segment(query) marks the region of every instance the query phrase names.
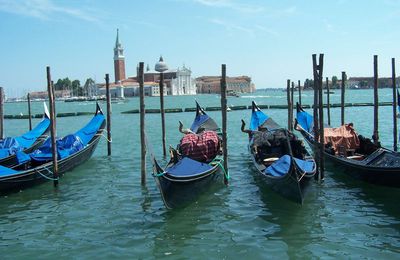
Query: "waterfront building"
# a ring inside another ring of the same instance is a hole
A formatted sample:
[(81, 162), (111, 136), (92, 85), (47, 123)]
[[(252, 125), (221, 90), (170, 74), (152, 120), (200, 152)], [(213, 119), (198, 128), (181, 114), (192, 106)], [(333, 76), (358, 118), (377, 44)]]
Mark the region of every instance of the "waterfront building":
[[(255, 86), (252, 82), (250, 77), (246, 76), (239, 76), (237, 77), (227, 77), (226, 79), (227, 87), (227, 91), (235, 92), (240, 93), (251, 93), (255, 91)], [(221, 76), (204, 76), (196, 78), (196, 83), (197, 93), (202, 93), (209, 94), (213, 93), (216, 94), (220, 94), (220, 86)]]

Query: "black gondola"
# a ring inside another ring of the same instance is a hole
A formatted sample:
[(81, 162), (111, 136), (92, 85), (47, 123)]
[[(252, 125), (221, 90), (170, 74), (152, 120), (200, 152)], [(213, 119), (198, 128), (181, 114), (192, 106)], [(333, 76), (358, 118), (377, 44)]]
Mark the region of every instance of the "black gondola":
[[(25, 158), (24, 162), (13, 168), (9, 168), (0, 166), (0, 194), (5, 194), (13, 191), (17, 191), (30, 186), (52, 179), (54, 174), (51, 171), (53, 166), (52, 159), (50, 137), (37, 149), (29, 154), (25, 154)], [(72, 169), (89, 159), (95, 150), (100, 139), (105, 126), (105, 118), (101, 109), (97, 103), (95, 115), (86, 126), (74, 133), (57, 140), (58, 166), (58, 172), (60, 176), (67, 171)]]
[[(334, 149), (331, 144), (325, 144), (324, 155), (325, 159), (341, 169), (345, 173), (353, 178), (365, 181), (373, 184), (396, 187), (400, 187), (400, 154), (385, 148), (383, 148), (378, 145), (373, 144), (371, 140), (360, 135), (358, 135), (354, 130), (354, 138), (359, 139), (359, 145), (355, 149), (346, 147), (344, 145)], [(297, 104), (297, 111), (296, 128), (303, 136), (311, 146), (314, 144), (313, 127), (313, 117), (302, 109), (301, 105)]]
[(301, 204), (303, 203), (306, 188), (310, 181), (316, 173), (316, 165), (314, 160), (305, 148), (301, 140), (298, 140), (295, 135), (286, 129), (281, 127), (270, 117), (261, 111), (254, 101), (252, 103), (252, 114), (249, 130), (244, 130), (245, 123), (242, 121), (242, 131), (249, 133), (249, 140), (248, 149), (258, 174), (267, 185), (273, 190), (284, 197)]
[[(164, 169), (161, 168), (153, 155), (151, 155), (153, 164), (153, 176), (160, 191), (162, 199), (167, 209), (171, 209), (185, 206), (197, 199), (199, 195), (207, 190), (214, 183), (223, 183), (223, 174), (226, 174), (223, 168), (223, 156), (220, 148), (214, 158), (205, 162), (201, 162), (188, 157), (179, 155), (176, 149), (170, 148), (171, 159)], [(190, 129), (194, 133), (199, 134), (204, 131), (212, 131), (218, 134), (220, 129), (214, 120), (206, 114), (196, 101), (196, 116)], [(218, 137), (219, 142), (221, 142), (220, 138)]]
[(40, 146), (47, 139), (50, 126), (50, 119), (47, 108), (44, 102), (44, 111), (43, 118), (36, 127), (20, 136), (14, 137), (7, 137), (0, 140), (0, 165), (7, 167), (12, 167), (19, 164), (18, 158), (19, 152), (28, 153), (32, 152)]

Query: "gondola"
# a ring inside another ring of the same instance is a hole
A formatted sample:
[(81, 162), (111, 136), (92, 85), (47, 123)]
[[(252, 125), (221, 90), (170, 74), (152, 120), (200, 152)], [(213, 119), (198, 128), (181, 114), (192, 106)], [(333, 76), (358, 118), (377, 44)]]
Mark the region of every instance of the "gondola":
[[(48, 138), (38, 149), (28, 154), (23, 154), (24, 160), (18, 166), (11, 168), (0, 166), (0, 194), (6, 194), (13, 191), (17, 191), (42, 182), (53, 179), (53, 175), (52, 171), (53, 167), (51, 148), (51, 138)], [(66, 135), (62, 138), (57, 140), (58, 166), (58, 174), (61, 175), (88, 160), (95, 150), (100, 139), (105, 126), (105, 118), (101, 109), (97, 103), (94, 117), (82, 128), (73, 134)]]
[(44, 112), (43, 119), (31, 130), (20, 136), (14, 137), (7, 137), (0, 140), (0, 165), (7, 167), (11, 167), (19, 164), (17, 156), (19, 152), (29, 153), (38, 148), (47, 138), (50, 127), (50, 121), (48, 111), (46, 106), (44, 102)]
[(249, 133), (249, 141), (248, 148), (251, 158), (259, 176), (271, 189), (286, 198), (295, 202), (302, 204), (307, 187), (310, 181), (316, 173), (316, 165), (314, 160), (305, 148), (301, 140), (298, 140), (294, 134), (278, 125), (273, 119), (261, 111), (254, 101), (252, 103), (252, 112), (250, 126), (250, 130), (244, 130), (245, 124), (243, 120), (242, 125), (242, 131)]
[[(206, 161), (200, 161), (193, 159), (188, 156), (181, 156), (178, 151), (170, 147), (170, 152), (171, 156), (170, 160), (163, 170), (159, 165), (153, 154), (151, 154), (153, 165), (153, 176), (159, 189), (163, 201), (167, 209), (171, 209), (184, 207), (194, 201), (214, 183), (221, 183), (224, 178), (223, 174), (226, 174), (223, 168), (223, 160), (222, 149), (218, 149), (218, 153), (214, 157)], [(196, 115), (190, 129), (193, 133), (200, 134), (204, 131), (211, 131), (217, 134), (220, 132), (220, 129), (214, 120), (206, 114), (196, 101)], [(221, 142), (220, 137), (218, 137), (220, 144)]]
[[(340, 169), (346, 174), (356, 179), (379, 185), (396, 187), (400, 187), (400, 154), (372, 143), (370, 139), (364, 137), (351, 130), (353, 133), (352, 138), (356, 141), (346, 142), (360, 144), (355, 147), (350, 147), (343, 145), (333, 147), (331, 142), (327, 142), (325, 138), (324, 156), (325, 160), (335, 165), (336, 169)], [(310, 144), (310, 146), (314, 145), (313, 124), (313, 117), (302, 109), (301, 105), (297, 104), (297, 109), (296, 130), (300, 131), (305, 140)], [(349, 127), (348, 124), (343, 127)]]

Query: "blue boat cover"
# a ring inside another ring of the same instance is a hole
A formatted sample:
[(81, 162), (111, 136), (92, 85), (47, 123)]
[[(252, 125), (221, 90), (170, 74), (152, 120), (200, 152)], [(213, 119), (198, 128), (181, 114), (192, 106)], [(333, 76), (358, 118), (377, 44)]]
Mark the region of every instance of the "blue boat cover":
[(257, 110), (255, 111), (252, 112), (252, 113), (250, 125), (250, 130), (258, 130), (258, 127), (262, 125), (269, 117), (261, 111)]
[(310, 133), (313, 131), (313, 116), (304, 111), (302, 111), (297, 113), (297, 120), (299, 124), (300, 124), (303, 129)]
[(16, 155), (18, 163), (18, 164), (22, 164), (27, 162), (30, 161), (30, 156), (22, 151), (18, 151), (17, 153), (16, 151)]
[(290, 169), (291, 163), (291, 157), (288, 155), (284, 155), (271, 165), (264, 170), (264, 173), (270, 175), (277, 177), (280, 177), (286, 175)]
[(49, 127), (50, 121), (48, 118), (44, 118), (35, 128), (21, 136), (17, 137), (7, 137), (0, 140), (0, 159), (5, 158), (17, 153), (17, 152), (22, 151), (30, 147), (36, 142), (37, 138), (41, 136), (47, 129)]
[(315, 162), (311, 161), (302, 160), (297, 158), (294, 158), (295, 163), (298, 168), (303, 172), (310, 173), (312, 173), (315, 167)]
[(50, 119), (46, 118), (44, 118), (35, 128), (21, 136), (15, 138), (19, 144), (23, 149), (22, 150), (27, 148), (33, 145), (33, 144), (37, 139), (39, 137), (44, 133), (49, 126), (50, 124)]
[(14, 174), (19, 173), (19, 171), (13, 170), (13, 169), (2, 166), (0, 166), (0, 177), (2, 177), (9, 176)]
[(194, 160), (187, 157), (185, 157), (172, 166), (165, 169), (165, 172), (174, 177), (192, 177), (200, 174), (212, 169), (212, 168), (213, 167), (206, 163), (202, 163)]
[[(67, 135), (61, 139), (57, 139), (57, 148), (58, 158), (61, 159), (65, 158), (75, 153), (84, 148), (95, 135), (105, 119), (104, 114), (98, 114), (92, 118), (92, 119), (87, 125), (78, 131), (74, 134)], [(40, 161), (48, 161), (52, 160), (51, 140), (49, 137), (44, 144), (32, 153), (31, 152), (30, 156), (33, 160)]]

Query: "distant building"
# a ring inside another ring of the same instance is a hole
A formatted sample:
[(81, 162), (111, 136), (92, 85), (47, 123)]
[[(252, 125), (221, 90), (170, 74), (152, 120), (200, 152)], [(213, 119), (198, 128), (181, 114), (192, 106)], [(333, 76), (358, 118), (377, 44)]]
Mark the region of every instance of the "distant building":
[[(232, 91), (240, 93), (251, 93), (255, 91), (255, 86), (252, 82), (250, 77), (246, 76), (239, 76), (237, 77), (227, 77), (226, 82), (227, 80), (227, 91)], [(220, 86), (221, 76), (203, 76), (196, 78), (196, 83), (197, 93), (207, 93), (205, 94), (215, 93), (220, 94)]]
[[(119, 39), (119, 32), (117, 29), (117, 35), (114, 50), (114, 66), (115, 82), (110, 84), (110, 93), (112, 97), (120, 97), (139, 96), (138, 70), (137, 66), (136, 76), (133, 76), (126, 78), (125, 73), (125, 58), (123, 54), (124, 50)], [(181, 68), (168, 70), (164, 72), (164, 95), (196, 95), (196, 87), (195, 80), (191, 76), (191, 70), (184, 66)], [(150, 70), (149, 64), (144, 74), (144, 81), (145, 95), (154, 96), (160, 96), (159, 89), (160, 73), (154, 70)], [(97, 93), (101, 95), (105, 94), (105, 84), (103, 83), (97, 85)]]

